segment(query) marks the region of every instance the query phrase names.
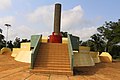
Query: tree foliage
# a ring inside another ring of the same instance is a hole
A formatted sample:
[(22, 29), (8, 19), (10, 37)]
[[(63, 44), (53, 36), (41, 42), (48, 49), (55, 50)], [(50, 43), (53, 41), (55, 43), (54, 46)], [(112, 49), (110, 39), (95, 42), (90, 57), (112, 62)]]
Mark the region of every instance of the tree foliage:
[(11, 40), (7, 42), (8, 46), (6, 46), (12, 50), (13, 46), (14, 47)]
[(22, 39), (21, 43), (24, 42), (30, 42), (30, 40), (26, 39)]
[(101, 37), (102, 36), (98, 34), (94, 34), (92, 35), (90, 40), (88, 40), (88, 46), (90, 46), (92, 50), (101, 52), (105, 50), (104, 49), (105, 44)]
[(62, 36), (63, 37), (67, 37), (68, 32), (61, 32)]
[(5, 46), (5, 42), (4, 38), (5, 38), (3, 34), (2, 33), (2, 29), (0, 29), (0, 49)]
[(109, 52), (112, 56), (118, 56), (119, 55), (120, 57), (120, 45), (116, 45), (116, 44), (120, 43), (120, 20), (116, 21), (118, 22), (111, 22), (113, 21), (106, 22), (101, 26), (97, 28), (98, 33), (94, 34), (90, 37), (92, 39), (87, 40), (87, 41), (82, 43), (82, 45), (89, 46), (90, 47), (92, 51), (97, 51), (101, 52), (105, 51)]
[(14, 43), (13, 44), (14, 48), (20, 48), (20, 38), (16, 37)]
[(0, 33), (2, 33), (2, 29), (0, 27)]
[(117, 21), (119, 22), (115, 22), (109, 21), (111, 22), (105, 22), (105, 24), (97, 29), (102, 38), (106, 43), (106, 51), (110, 52), (111, 51), (113, 46), (118, 43), (120, 42), (120, 20)]

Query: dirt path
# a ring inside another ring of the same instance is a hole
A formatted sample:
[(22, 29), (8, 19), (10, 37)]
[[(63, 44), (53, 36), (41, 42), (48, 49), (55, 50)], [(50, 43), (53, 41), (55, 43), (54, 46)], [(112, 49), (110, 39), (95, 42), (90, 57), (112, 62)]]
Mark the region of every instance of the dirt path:
[(0, 80), (11, 80), (9, 79), (14, 80), (119, 80), (120, 78), (120, 63), (119, 61), (115, 61), (112, 63), (100, 63), (95, 65), (95, 66), (91, 67), (87, 67), (75, 68), (74, 70), (74, 74), (76, 75), (72, 76), (62, 75), (46, 74), (39, 74), (41, 73), (34, 74), (29, 72), (29, 68), (30, 64), (19, 62), (15, 61), (9, 54), (3, 54), (5, 55), (0, 55)]

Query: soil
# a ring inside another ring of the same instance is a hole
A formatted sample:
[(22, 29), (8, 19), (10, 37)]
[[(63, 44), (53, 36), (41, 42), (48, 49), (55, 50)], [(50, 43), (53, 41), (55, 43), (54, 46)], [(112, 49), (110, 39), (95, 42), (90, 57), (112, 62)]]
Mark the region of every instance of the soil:
[(0, 56), (0, 80), (120, 80), (120, 61), (114, 61), (111, 63), (99, 63), (94, 66), (90, 67), (82, 67), (74, 68), (74, 76), (62, 75), (47, 74), (43, 74), (37, 73), (36, 74), (30, 73), (29, 69), (30, 65), (31, 64), (20, 62), (15, 61), (14, 58), (11, 57), (10, 54), (3, 54), (1, 55)]

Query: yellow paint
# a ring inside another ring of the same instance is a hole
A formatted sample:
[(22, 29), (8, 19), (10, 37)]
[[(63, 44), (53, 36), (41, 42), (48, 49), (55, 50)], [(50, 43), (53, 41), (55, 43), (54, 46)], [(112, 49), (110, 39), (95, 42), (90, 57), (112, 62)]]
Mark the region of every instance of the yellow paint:
[(47, 43), (48, 41), (48, 37), (42, 36), (42, 43)]
[(95, 64), (93, 60), (93, 59), (90, 54), (78, 53), (74, 53), (74, 67), (88, 66), (94, 66)]
[(107, 52), (102, 52), (99, 57), (100, 57), (101, 62), (109, 62), (107, 63), (112, 62), (112, 56)]
[(93, 59), (95, 63), (99, 63), (100, 61), (99, 56), (99, 52), (94, 52), (90, 51), (90, 54)]
[(15, 59), (17, 61), (28, 63), (31, 63), (31, 55), (32, 51), (20, 51), (18, 55), (17, 53), (17, 57), (16, 55)]
[(67, 44), (68, 42), (68, 38), (62, 38), (62, 44)]
[[(100, 61), (98, 60), (97, 62), (98, 56), (98, 52), (96, 55), (95, 53), (92, 55), (90, 55), (90, 47), (83, 46), (79, 46), (79, 52), (76, 51), (72, 52), (74, 53), (74, 67), (88, 66), (94, 66), (96, 62), (97, 63)], [(95, 55), (94, 56), (94, 54), (95, 54)], [(94, 58), (93, 59), (93, 57), (94, 57)]]
[(20, 51), (30, 51), (30, 42), (24, 42), (26, 43), (21, 43), (21, 44), (20, 48), (13, 48), (12, 54), (11, 55), (12, 57), (16, 57), (17, 55), (17, 53), (18, 55)]
[(83, 46), (79, 46), (79, 52), (82, 53), (89, 53), (90, 51), (90, 47)]
[(1, 49), (0, 54), (9, 53), (11, 54), (12, 53), (10, 48), (5, 48), (5, 47)]
[(15, 60), (17, 61), (29, 63), (31, 62), (31, 55), (30, 46), (30, 42), (25, 42), (27, 43), (21, 43), (21, 44), (20, 48), (13, 48), (13, 51), (11, 56), (14, 57)]
[(30, 51), (30, 42), (25, 42), (27, 43), (21, 43), (21, 48), (20, 46), (21, 50), (22, 51)]
[(19, 52), (20, 52), (20, 48), (13, 48), (12, 54), (11, 55), (12, 57), (16, 57)]

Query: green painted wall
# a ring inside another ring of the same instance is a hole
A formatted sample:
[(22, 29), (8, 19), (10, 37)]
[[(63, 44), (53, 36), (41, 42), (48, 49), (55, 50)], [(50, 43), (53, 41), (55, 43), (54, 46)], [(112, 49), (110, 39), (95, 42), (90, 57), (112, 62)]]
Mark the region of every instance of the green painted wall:
[(74, 51), (75, 50), (79, 50), (79, 37), (71, 35), (70, 34), (71, 43)]
[(40, 36), (41, 35), (32, 35), (31, 38), (31, 47), (34, 48), (38, 39)]

